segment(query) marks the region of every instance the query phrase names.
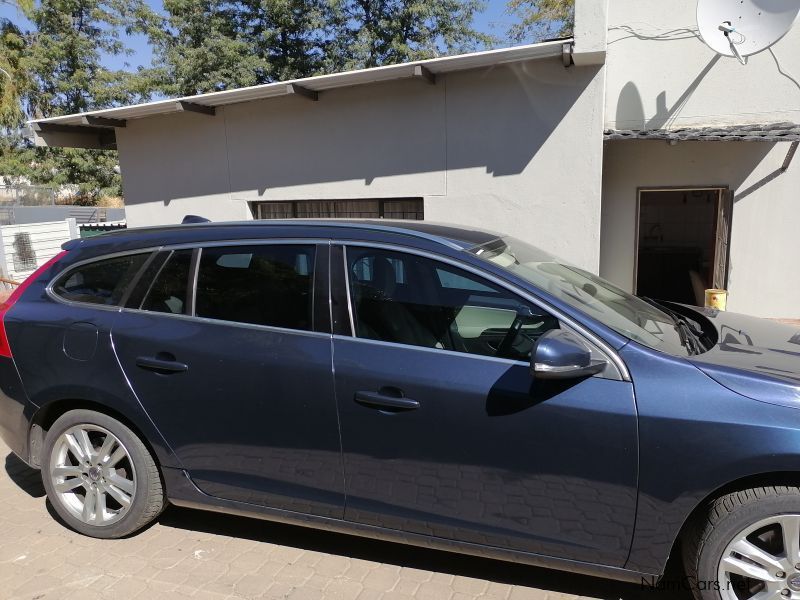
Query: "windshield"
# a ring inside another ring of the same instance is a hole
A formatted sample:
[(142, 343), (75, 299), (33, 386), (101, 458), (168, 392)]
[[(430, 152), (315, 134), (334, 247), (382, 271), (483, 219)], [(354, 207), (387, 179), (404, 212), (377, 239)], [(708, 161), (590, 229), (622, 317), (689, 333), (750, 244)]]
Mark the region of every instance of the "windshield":
[(618, 288), (612, 284), (588, 272), (564, 262), (531, 245), (511, 237), (505, 237), (471, 249), (472, 253), (482, 259), (503, 267), (572, 306), (580, 310), (614, 330), (649, 347), (684, 356), (689, 353), (681, 341), (681, 334), (676, 330), (675, 321), (671, 316), (649, 303)]

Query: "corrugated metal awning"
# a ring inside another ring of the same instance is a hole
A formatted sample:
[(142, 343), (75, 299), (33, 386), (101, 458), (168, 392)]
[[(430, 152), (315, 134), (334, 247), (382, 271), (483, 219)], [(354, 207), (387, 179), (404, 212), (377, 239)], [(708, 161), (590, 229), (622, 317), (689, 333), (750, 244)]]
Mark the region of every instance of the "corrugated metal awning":
[(194, 112), (213, 115), (216, 107), (291, 94), (314, 101), (326, 90), (401, 79), (415, 79), (434, 84), (437, 75), (516, 62), (554, 57), (563, 57), (568, 65), (572, 52), (573, 40), (569, 39), (459, 55), (292, 80), (120, 107), (29, 121), (38, 145), (95, 148), (114, 148), (116, 140), (114, 128), (125, 127), (128, 120), (179, 112)]

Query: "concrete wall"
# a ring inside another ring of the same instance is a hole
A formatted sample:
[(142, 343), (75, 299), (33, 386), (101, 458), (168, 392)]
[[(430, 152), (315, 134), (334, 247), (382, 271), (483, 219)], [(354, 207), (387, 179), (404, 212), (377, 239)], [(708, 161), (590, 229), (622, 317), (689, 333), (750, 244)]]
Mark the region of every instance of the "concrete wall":
[(199, 214), (214, 220), (250, 219), (249, 200), (388, 198), (416, 196), (425, 198), (425, 219), (479, 225), (522, 237), (594, 271), (599, 267), (600, 195), (602, 176), (602, 114), (604, 73), (601, 66), (563, 68), (560, 59), (548, 59), (440, 76), (435, 85), (409, 80), (327, 91), (315, 102), (296, 97), (283, 97), (222, 107), (215, 117), (186, 113), (129, 121), (127, 128), (117, 130), (128, 222), (132, 226), (179, 222), (186, 213)]
[(708, 186), (728, 186), (734, 193), (729, 274), (729, 310), (767, 317), (800, 318), (800, 283), (794, 263), (800, 252), (800, 238), (797, 234), (797, 225), (800, 221), (800, 157), (796, 157), (787, 172), (781, 174), (780, 169), (789, 148), (789, 143), (686, 142), (673, 146), (661, 141), (621, 141), (608, 143), (605, 148), (600, 275), (632, 292), (634, 279), (637, 191), (639, 187)]
[(752, 56), (745, 67), (734, 58), (719, 57), (700, 40), (696, 25), (696, 0), (609, 0), (609, 41), (607, 57), (607, 90), (605, 123), (608, 128), (635, 129), (717, 124), (744, 124), (757, 122), (800, 121), (800, 25), (796, 27), (769, 51)]
[(16, 224), (37, 223), (59, 221), (69, 218), (74, 218), (78, 223), (93, 222), (97, 221), (99, 216), (105, 214), (106, 221), (117, 221), (125, 219), (125, 208), (105, 208), (64, 205), (55, 205), (53, 206), (14, 206), (3, 209), (10, 212), (10, 219)]

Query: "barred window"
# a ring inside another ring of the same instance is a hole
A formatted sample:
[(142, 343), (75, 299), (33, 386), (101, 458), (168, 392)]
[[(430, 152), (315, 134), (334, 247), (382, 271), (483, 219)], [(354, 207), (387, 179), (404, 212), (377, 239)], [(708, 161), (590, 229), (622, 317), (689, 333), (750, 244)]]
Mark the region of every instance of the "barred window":
[(253, 215), (256, 219), (329, 218), (378, 218), (412, 220), (422, 220), (424, 216), (423, 198), (392, 198), (388, 199), (319, 200), (309, 200), (262, 202), (251, 203)]
[(14, 271), (21, 272), (37, 269), (37, 261), (30, 234), (25, 232), (15, 234), (13, 244), (14, 250), (13, 259)]

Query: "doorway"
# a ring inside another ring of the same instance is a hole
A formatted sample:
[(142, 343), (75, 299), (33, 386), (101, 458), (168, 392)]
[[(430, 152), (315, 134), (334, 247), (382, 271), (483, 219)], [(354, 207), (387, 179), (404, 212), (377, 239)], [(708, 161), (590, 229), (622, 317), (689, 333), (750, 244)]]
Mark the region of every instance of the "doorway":
[(726, 288), (732, 204), (728, 188), (719, 187), (639, 190), (638, 209), (636, 263), (636, 295), (701, 306), (704, 302), (704, 290), (710, 288)]

